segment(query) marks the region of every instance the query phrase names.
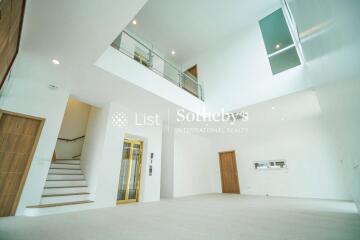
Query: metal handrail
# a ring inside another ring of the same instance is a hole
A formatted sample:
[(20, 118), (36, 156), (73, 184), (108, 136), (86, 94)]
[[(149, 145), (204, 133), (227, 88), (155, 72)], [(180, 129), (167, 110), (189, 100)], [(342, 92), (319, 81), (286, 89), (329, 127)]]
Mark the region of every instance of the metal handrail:
[(80, 139), (85, 138), (85, 135), (71, 139), (63, 138), (56, 138), (61, 141), (71, 142), (76, 141)]
[(152, 51), (154, 52), (151, 46), (151, 49), (145, 44), (139, 40), (132, 34), (125, 30), (123, 30), (122, 33), (124, 32), (125, 33), (134, 40), (141, 45), (147, 49)]
[(154, 51), (152, 47), (150, 50), (150, 48), (140, 41), (134, 36), (127, 31), (125, 30), (122, 31), (124, 32), (121, 32), (126, 34), (131, 38), (148, 50), (149, 50), (150, 55), (151, 54), (153, 54), (157, 56), (173, 68), (176, 69), (178, 72), (182, 72), (179, 69), (170, 62), (168, 61), (163, 57), (155, 51)]
[(115, 44), (116, 39), (112, 45), (112, 46), (123, 53), (129, 57), (133, 58), (133, 53), (132, 53), (127, 50), (121, 47), (122, 37), (124, 33), (142, 47), (148, 51), (150, 63), (152, 58), (155, 56), (162, 60), (164, 62), (164, 66), (166, 65), (165, 64), (169, 66), (178, 73), (178, 79), (173, 79), (169, 76), (168, 76), (163, 72), (161, 72), (157, 69), (153, 67), (151, 63), (148, 67), (146, 64), (146, 67), (165, 78), (171, 82), (176, 83), (180, 87), (190, 92), (189, 89), (184, 88), (184, 82), (183, 78), (185, 77), (187, 82), (188, 81), (189, 81), (196, 86), (197, 90), (197, 94), (193, 93), (191, 93), (202, 100), (203, 100), (203, 93), (201, 84), (190, 75), (185, 72), (181, 71), (178, 67), (174, 66), (171, 62), (168, 61), (154, 50), (151, 46), (151, 48), (139, 40), (134, 36), (130, 33), (125, 30), (123, 30), (117, 39), (120, 40), (119, 45)]

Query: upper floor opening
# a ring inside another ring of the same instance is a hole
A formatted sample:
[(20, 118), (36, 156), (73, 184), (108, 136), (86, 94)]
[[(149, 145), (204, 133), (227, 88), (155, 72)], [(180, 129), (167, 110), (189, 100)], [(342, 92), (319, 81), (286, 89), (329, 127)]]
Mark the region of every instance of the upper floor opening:
[[(299, 38), (294, 20), (286, 0), (252, 1), (242, 2), (231, 0), (225, 5), (220, 1), (213, 2), (210, 6), (203, 1), (149, 0), (113, 42), (111, 46), (130, 58), (193, 95), (202, 100), (206, 99), (207, 109), (218, 109), (222, 108), (229, 112), (253, 103), (270, 99), (280, 94), (286, 94), (309, 87), (301, 76), (303, 60)], [(259, 91), (258, 87), (269, 89), (261, 94), (254, 94)], [(206, 7), (206, 12), (202, 11)], [(288, 83), (293, 80), (293, 84)]]
[[(166, 58), (163, 54), (159, 53), (153, 46), (153, 45), (138, 37), (125, 29), (114, 41), (111, 45), (114, 48), (120, 51), (124, 54), (133, 59), (154, 72), (176, 85), (198, 98), (204, 100), (203, 88), (197, 77), (197, 67), (193, 67), (184, 71), (179, 65), (170, 59)], [(174, 55), (177, 53), (173, 50), (170, 54)], [(136, 23), (136, 20), (133, 20), (132, 24)]]

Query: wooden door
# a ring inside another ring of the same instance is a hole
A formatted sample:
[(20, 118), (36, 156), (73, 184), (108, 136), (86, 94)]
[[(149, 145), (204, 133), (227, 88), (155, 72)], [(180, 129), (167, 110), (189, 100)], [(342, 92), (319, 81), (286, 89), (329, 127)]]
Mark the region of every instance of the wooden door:
[[(194, 66), (185, 71), (186, 75), (187, 76), (183, 76), (182, 83), (182, 88), (197, 97), (199, 96), (199, 90), (197, 71), (197, 65), (194, 65)], [(190, 78), (189, 76), (190, 74)]]
[(0, 111), (0, 217), (14, 215), (16, 210), (27, 175), (36, 147), (42, 128), (44, 120), (42, 119), (32, 117), (8, 112)]
[(187, 72), (191, 74), (191, 75), (195, 77), (196, 80), (198, 78), (197, 65), (194, 65), (194, 66), (190, 68), (187, 70), (185, 71)]
[(239, 183), (237, 171), (237, 166), (236, 162), (235, 151), (229, 151), (227, 152), (220, 152), (219, 154), (220, 168), (221, 173), (222, 191), (224, 193), (240, 193)]

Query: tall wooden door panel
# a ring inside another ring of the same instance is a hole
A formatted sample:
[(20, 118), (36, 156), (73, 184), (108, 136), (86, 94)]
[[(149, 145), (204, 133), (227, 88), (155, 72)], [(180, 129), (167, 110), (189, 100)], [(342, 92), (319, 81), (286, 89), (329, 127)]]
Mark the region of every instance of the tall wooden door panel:
[(0, 3), (0, 14), (1, 12), (0, 21), (0, 51), (1, 53), (4, 48), (7, 43), (10, 29), (11, 15), (11, 1), (9, 1), (8, 0)]
[(43, 120), (39, 119), (0, 111), (0, 216), (9, 216), (15, 214), (16, 209), (27, 174), (36, 146), (42, 128)]
[(0, 0), (0, 89), (9, 71), (18, 51), (19, 44), (25, 5), (25, 0)]
[(240, 193), (239, 183), (238, 178), (236, 160), (235, 154), (234, 150), (229, 152), (223, 152), (219, 153), (220, 169), (221, 173), (222, 191), (224, 193)]

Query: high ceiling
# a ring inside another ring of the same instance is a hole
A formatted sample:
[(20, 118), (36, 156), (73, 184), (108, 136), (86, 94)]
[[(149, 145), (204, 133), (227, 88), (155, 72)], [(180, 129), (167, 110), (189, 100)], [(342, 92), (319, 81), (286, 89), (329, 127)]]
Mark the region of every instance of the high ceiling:
[[(177, 1), (173, 0), (151, 0), (143, 7), (146, 0), (115, 0), (89, 1), (85, 0), (69, 1), (50, 0), (46, 1), (28, 0), (25, 14), (20, 51), (16, 63), (16, 71), (11, 74), (15, 77), (32, 79), (39, 84), (46, 86), (51, 84), (68, 91), (74, 97), (92, 105), (101, 106), (111, 101), (121, 101), (130, 108), (143, 108), (149, 111), (157, 111), (161, 108), (166, 114), (168, 108), (176, 108), (165, 100), (99, 68), (94, 65), (96, 61), (125, 26), (138, 14), (136, 29), (147, 28), (149, 33), (155, 33), (154, 37), (159, 37), (159, 46), (162, 41), (176, 50), (176, 58), (185, 58), (211, 46), (216, 46), (218, 40), (225, 37), (250, 22), (251, 11), (257, 12), (258, 19), (267, 14), (267, 8), (271, 13), (280, 0), (226, 0), (222, 1), (188, 0)], [(358, 8), (353, 8), (353, 14), (343, 10), (347, 29), (340, 24), (324, 35), (318, 34), (314, 37), (308, 36), (303, 47), (305, 55), (309, 60), (306, 66), (313, 79), (345, 79), (344, 76), (357, 76), (359, 69), (355, 60), (360, 46), (355, 40), (359, 39), (356, 29), (358, 19), (356, 13)], [(313, 28), (309, 28), (309, 18), (305, 11), (294, 12), (299, 19), (298, 24), (300, 32), (308, 32)], [(344, 36), (352, 33), (354, 38), (344, 42)], [(60, 60), (61, 64), (56, 66), (50, 62), (54, 58)], [(351, 4), (345, 5), (339, 3), (336, 8), (347, 6), (350, 10)], [(179, 16), (183, 16), (183, 21), (175, 25)], [(163, 29), (163, 33), (154, 31), (158, 27)], [(296, 4), (307, 4), (300, 0)], [(144, 20), (142, 16), (153, 16)], [(184, 10), (189, 8), (187, 14), (183, 14)], [(313, 21), (316, 27), (317, 15)], [(169, 34), (164, 34), (167, 27)], [(150, 15), (152, 7), (155, 11)], [(206, 8), (206, 12), (199, 11)], [(163, 10), (159, 11), (160, 4)], [(344, 46), (355, 46), (350, 48)], [(307, 3), (311, 8), (312, 4)], [(170, 14), (170, 9), (174, 9)]]
[[(120, 101), (129, 107), (144, 108), (151, 112), (153, 106), (166, 108), (172, 105), (165, 100), (132, 84), (127, 81), (105, 71), (94, 65), (96, 61), (104, 52), (119, 33), (144, 5), (147, 0), (112, 0), (90, 1), (86, 0), (66, 1), (49, 0), (43, 1), (27, 0), (20, 50), (12, 76), (31, 79), (39, 85), (47, 86), (54, 85), (60, 90), (66, 90), (75, 98), (92, 105), (101, 106), (111, 101)], [(61, 65), (54, 65), (50, 60), (55, 59), (60, 61)], [(142, 98), (134, 97), (141, 94)]]
[[(243, 27), (260, 19), (277, 8), (281, 6), (280, 0), (195, 0), (149, 0), (136, 17), (137, 24), (129, 24), (127, 29), (147, 42), (152, 43), (155, 49), (166, 57), (168, 57), (179, 64), (183, 64), (190, 58), (208, 49), (216, 47), (220, 44), (222, 40), (240, 32)], [(171, 56), (172, 49), (176, 52), (175, 56)]]

